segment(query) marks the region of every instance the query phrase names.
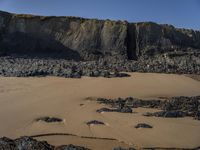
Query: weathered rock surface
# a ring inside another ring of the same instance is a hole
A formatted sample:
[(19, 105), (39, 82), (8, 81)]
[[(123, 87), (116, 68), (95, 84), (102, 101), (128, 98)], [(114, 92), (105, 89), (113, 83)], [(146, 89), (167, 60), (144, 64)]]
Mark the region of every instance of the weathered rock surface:
[(77, 146), (70, 144), (71, 145), (66, 145), (60, 146), (54, 149), (57, 150), (89, 150), (89, 149), (84, 147), (78, 146)]
[(99, 113), (108, 112), (114, 112), (127, 113), (132, 113), (133, 112), (131, 108), (132, 107), (125, 107), (121, 108), (101, 108), (95, 111)]
[(39, 117), (41, 118), (37, 118), (36, 121), (43, 121), (49, 123), (57, 122), (61, 122), (64, 121), (60, 118), (52, 117)]
[(131, 113), (133, 112), (131, 106), (124, 104), (126, 103), (125, 100), (121, 99), (123, 98), (118, 98), (117, 100), (113, 100), (107, 99), (99, 98), (96, 100), (100, 103), (109, 104), (113, 105), (111, 106), (115, 108), (102, 108), (97, 110), (97, 112), (101, 113), (104, 112), (114, 112), (127, 113)]
[(47, 17), (27, 15), (21, 15), (11, 14), (4, 12), (0, 12), (0, 22), (1, 36), (2, 39), (1, 44), (5, 49), (7, 53), (16, 53), (35, 54), (35, 52), (40, 54), (51, 53), (55, 56), (63, 57), (69, 59), (74, 59), (78, 60), (83, 59), (92, 59), (104, 55), (112, 55), (124, 53), (126, 49), (125, 45), (126, 41), (127, 27), (127, 22), (116, 21), (102, 20), (88, 19), (72, 17)]
[(97, 110), (97, 112), (114, 112), (112, 111), (120, 112), (122, 111), (117, 111), (115, 110), (119, 110), (122, 108), (135, 108), (139, 107), (148, 108), (154, 108), (164, 110), (153, 113), (147, 113), (149, 112), (142, 114), (145, 116), (167, 117), (175, 117), (175, 118), (179, 117), (183, 117), (187, 116), (194, 117), (194, 119), (200, 120), (199, 118), (200, 114), (200, 96), (188, 97), (181, 96), (179, 97), (166, 98), (166, 100), (144, 100), (131, 97), (123, 98), (112, 99), (100, 98), (97, 99), (97, 102), (101, 104), (105, 104), (111, 107), (112, 108), (102, 108)]
[(53, 150), (54, 148), (54, 146), (50, 145), (46, 142), (42, 141), (38, 141), (32, 138), (28, 137), (24, 137), (14, 140), (4, 137), (2, 138), (0, 138), (0, 149), (3, 150)]
[(185, 117), (186, 115), (187, 114), (181, 111), (158, 111), (160, 112), (149, 113), (149, 112), (142, 115), (146, 116), (150, 116), (161, 117), (170, 118), (174, 118)]
[(101, 121), (95, 120), (90, 120), (92, 121), (89, 121), (88, 120), (87, 125), (105, 125), (105, 123)]
[(186, 29), (177, 29), (169, 25), (159, 25), (153, 22), (135, 23), (129, 23), (125, 21), (115, 21), (105, 20), (87, 19), (75, 17), (56, 17), (50, 16), (50, 17), (27, 15), (22, 15), (12, 14), (5, 12), (0, 12), (1, 45), (6, 49), (6, 53), (13, 52), (47, 52), (62, 52), (67, 54), (74, 54), (74, 56), (80, 56), (84, 59), (91, 58), (86, 56), (93, 55), (99, 56), (121, 54), (130, 58), (139, 57), (142, 55), (158, 53), (182, 49), (185, 50), (188, 48), (200, 49), (200, 32)]
[(68, 145), (64, 145), (56, 147), (49, 144), (45, 141), (38, 141), (30, 137), (22, 137), (14, 140), (4, 137), (2, 138), (0, 138), (0, 150), (88, 150), (90, 149), (78, 146), (72, 145), (73, 144)]
[[(3, 138), (0, 138), (0, 150), (89, 150), (89, 149), (84, 147), (72, 145), (73, 144), (57, 146), (53, 146), (49, 144), (45, 141), (38, 141), (30, 137), (23, 137), (13, 140), (5, 137), (1, 137)], [(156, 148), (143, 148), (146, 150), (161, 150), (159, 149), (165, 150), (169, 149), (182, 150), (182, 148), (165, 148), (160, 147)], [(113, 150), (136, 150), (136, 149), (132, 147), (128, 148), (116, 147), (117, 148), (113, 148)], [(199, 147), (195, 148), (191, 148), (190, 150), (199, 150)], [(141, 149), (143, 149), (142, 147)]]
[(137, 150), (134, 148), (127, 148), (117, 147), (112, 150)]
[(136, 23), (129, 23), (125, 21), (116, 21), (104, 20), (88, 19), (72, 17), (48, 17), (28, 15), (18, 15), (0, 11), (0, 75), (7, 76), (40, 76), (48, 75), (79, 78), (83, 75), (89, 76), (118, 77), (125, 77), (129, 75), (118, 72), (131, 72), (135, 71), (144, 72), (186, 73), (189, 74), (200, 74), (200, 32), (186, 29), (178, 29), (169, 25), (160, 25), (152, 22)]
[(141, 128), (154, 128), (150, 125), (145, 123), (140, 123), (136, 125), (135, 128), (138, 128), (136, 129)]

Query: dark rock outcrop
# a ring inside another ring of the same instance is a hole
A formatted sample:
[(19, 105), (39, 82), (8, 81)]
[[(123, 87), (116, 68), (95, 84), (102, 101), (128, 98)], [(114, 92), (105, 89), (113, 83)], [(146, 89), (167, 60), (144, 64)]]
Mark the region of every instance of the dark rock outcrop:
[(89, 150), (89, 149), (84, 147), (78, 146), (77, 146), (70, 144), (71, 145), (66, 145), (60, 146), (54, 149), (57, 150)]
[(37, 118), (36, 121), (43, 121), (49, 123), (58, 122), (62, 122), (63, 120), (59, 118), (53, 117), (39, 117), (41, 118)]
[(113, 100), (101, 98), (99, 98), (96, 100), (100, 103), (109, 104), (114, 108), (102, 108), (97, 110), (97, 112), (101, 113), (104, 112), (114, 112), (127, 113), (131, 113), (133, 112), (131, 106), (126, 105), (126, 100), (125, 100), (121, 98), (116, 99), (118, 100)]
[(128, 148), (116, 147), (117, 148), (113, 148), (113, 150), (137, 150), (134, 148)]
[(150, 125), (145, 123), (140, 123), (136, 125), (135, 128), (138, 128), (136, 129), (141, 128), (154, 128)]
[(109, 55), (122, 54), (126, 49), (125, 45), (126, 41), (127, 27), (127, 22), (103, 20), (88, 19), (72, 17), (47, 17), (28, 15), (19, 15), (0, 12), (0, 28), (2, 33), (1, 36), (1, 45), (5, 48), (7, 53), (14, 53), (35, 54), (31, 52), (35, 52), (40, 54), (44, 53), (61, 54), (60, 56), (66, 53), (67, 58), (74, 59), (80, 59), (82, 58), (86, 60), (89, 59), (97, 58), (103, 55)]
[(131, 108), (132, 107), (126, 107), (128, 106), (121, 108), (101, 108), (95, 111), (99, 113), (108, 112), (114, 112), (127, 113), (132, 113), (133, 112)]
[(105, 123), (101, 121), (95, 120), (91, 120), (93, 121), (89, 121), (88, 120), (87, 125), (105, 125)]
[(75, 17), (55, 17), (51, 16), (49, 17), (29, 15), (22, 15), (12, 14), (4, 12), (0, 12), (1, 45), (5, 48), (6, 52), (11, 52), (15, 53), (22, 52), (26, 53), (33, 52), (53, 52), (57, 53), (62, 51), (67, 53), (67, 55), (77, 52), (74, 56), (79, 55), (84, 59), (90, 59), (101, 56), (113, 55), (124, 56), (131, 59), (136, 59), (144, 55), (151, 55), (168, 51), (181, 50), (187, 50), (187, 48), (198, 49), (200, 48), (200, 32), (186, 29), (177, 29), (169, 25), (160, 25), (152, 22), (134, 23), (129, 23), (125, 21), (115, 21), (105, 20), (87, 19)]
[(112, 72), (131, 72), (135, 71), (144, 72), (186, 73), (189, 74), (200, 74), (200, 32), (198, 31), (183, 29), (178, 29), (169, 25), (160, 25), (152, 22), (134, 23), (129, 23), (125, 21), (116, 21), (104, 20), (88, 19), (73, 17), (48, 17), (28, 15), (20, 15), (8, 13), (0, 11), (0, 71), (0, 75), (7, 76), (33, 76), (48, 75), (79, 78), (83, 75), (89, 76), (118, 77), (126, 77), (128, 74), (116, 73)]
[(77, 146), (71, 144), (69, 145), (65, 145), (59, 146), (57, 147), (49, 144), (45, 141), (38, 141), (30, 137), (22, 137), (14, 140), (4, 137), (2, 138), (0, 138), (0, 150), (89, 150), (88, 148)]
[(185, 117), (186, 115), (187, 114), (181, 111), (158, 111), (160, 112), (149, 113), (149, 112), (142, 115), (146, 116), (150, 116), (161, 117), (170, 118), (174, 118)]
[(115, 112), (117, 110), (115, 109), (105, 108), (101, 108), (95, 111), (99, 113), (108, 112)]
[(195, 119), (199, 120), (200, 113), (200, 96), (188, 97), (181, 96), (179, 97), (175, 97), (167, 98), (164, 100), (144, 100), (131, 97), (123, 98), (112, 99), (100, 98), (97, 99), (97, 102), (101, 104), (105, 104), (111, 107), (112, 108), (102, 108), (97, 110), (97, 112), (101, 113), (102, 112), (123, 112), (118, 110), (120, 110), (123, 108), (129, 108), (131, 111), (131, 108), (143, 107), (144, 108), (154, 108), (164, 110), (153, 113), (147, 113), (149, 112), (142, 114), (145, 116), (167, 117), (173, 117), (173, 118), (189, 116), (194, 118)]
[(54, 148), (54, 146), (50, 145), (46, 142), (42, 141), (38, 141), (32, 138), (28, 137), (22, 137), (14, 140), (4, 137), (2, 138), (0, 138), (0, 149), (3, 150), (53, 150)]
[(194, 119), (199, 120), (200, 120), (200, 111), (197, 111), (194, 117)]

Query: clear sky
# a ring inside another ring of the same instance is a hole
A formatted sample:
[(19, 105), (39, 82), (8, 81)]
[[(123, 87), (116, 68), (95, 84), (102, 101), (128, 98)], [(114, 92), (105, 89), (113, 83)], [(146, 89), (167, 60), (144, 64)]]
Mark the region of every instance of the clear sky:
[(130, 22), (152, 21), (154, 22), (171, 24), (177, 27), (191, 28), (193, 29), (200, 30), (200, 0), (0, 0), (0, 10), (17, 13), (24, 13), (40, 15), (72, 16), (76, 16), (90, 18), (108, 19), (117, 20), (126, 20)]

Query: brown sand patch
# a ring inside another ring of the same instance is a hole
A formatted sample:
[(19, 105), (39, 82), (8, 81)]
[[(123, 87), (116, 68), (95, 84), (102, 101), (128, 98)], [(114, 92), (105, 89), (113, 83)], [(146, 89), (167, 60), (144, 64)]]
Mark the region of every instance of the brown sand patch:
[[(103, 78), (94, 78), (84, 77), (80, 79), (68, 79), (55, 77), (33, 78), (12, 78), (0, 77), (0, 89), (4, 91), (0, 93), (0, 118), (1, 122), (0, 131), (0, 136), (17, 137), (24, 135), (31, 135), (51, 133), (71, 133), (80, 136), (84, 136), (106, 138), (113, 138), (131, 145), (137, 145), (141, 147), (183, 147), (187, 148), (200, 146), (200, 122), (187, 117), (185, 118), (167, 119), (151, 117), (151, 118), (142, 116), (142, 113), (155, 111), (157, 110), (140, 108), (134, 109), (134, 114), (123, 114), (114, 112), (108, 113), (97, 113), (96, 110), (103, 107), (92, 100), (85, 100), (86, 97), (105, 97), (109, 98), (124, 97), (130, 96), (140, 98), (149, 99), (161, 97), (182, 96), (194, 96), (200, 94), (200, 82), (185, 76), (180, 75), (166, 74), (138, 73), (132, 73), (130, 78), (115, 78), (111, 79)], [(40, 139), (45, 139), (52, 144), (60, 145), (61, 144), (69, 144), (70, 141), (73, 144), (91, 147), (103, 145), (109, 148), (117, 143), (112, 143), (103, 141), (102, 143), (94, 139), (91, 143), (91, 139), (83, 140), (82, 138), (72, 137), (68, 138), (57, 136), (52, 136), (48, 137), (40, 137)], [(37, 122), (33, 122), (34, 119), (42, 116), (52, 116), (65, 119), (65, 123), (51, 124)], [(105, 126), (93, 126), (90, 128), (84, 123), (89, 120), (100, 120), (108, 124)], [(153, 126), (151, 130), (138, 130), (133, 127), (142, 121)], [(80, 104), (84, 104), (84, 107), (80, 107)]]

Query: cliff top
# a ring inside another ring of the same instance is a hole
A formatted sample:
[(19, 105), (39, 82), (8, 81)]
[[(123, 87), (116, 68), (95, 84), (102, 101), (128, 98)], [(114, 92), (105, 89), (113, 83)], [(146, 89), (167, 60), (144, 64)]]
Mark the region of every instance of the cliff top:
[(20, 14), (12, 13), (4, 11), (1, 11), (0, 9), (0, 15), (12, 15), (12, 17), (22, 18), (27, 19), (39, 19), (44, 21), (45, 20), (51, 19), (54, 18), (66, 18), (71, 20), (75, 20), (77, 19), (83, 21), (91, 20), (95, 21), (99, 22), (97, 21), (103, 22), (101, 21), (106, 21), (120, 23), (125, 23), (125, 24), (127, 23), (138, 24), (146, 26), (151, 25), (160, 25), (170, 28), (176, 28), (177, 30), (188, 31), (200, 32), (199, 30), (188, 29), (184, 28), (179, 28), (172, 26), (174, 25), (166, 24), (159, 24), (155, 22), (150, 21), (144, 22), (129, 22), (125, 20), (121, 21), (123, 20), (112, 20), (108, 19), (102, 20), (104, 19), (90, 18), (86, 18), (74, 16), (44, 16), (29, 14)]

